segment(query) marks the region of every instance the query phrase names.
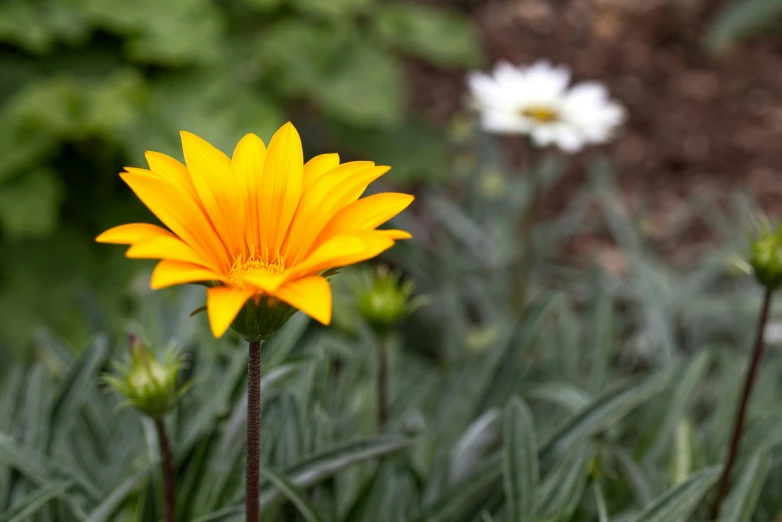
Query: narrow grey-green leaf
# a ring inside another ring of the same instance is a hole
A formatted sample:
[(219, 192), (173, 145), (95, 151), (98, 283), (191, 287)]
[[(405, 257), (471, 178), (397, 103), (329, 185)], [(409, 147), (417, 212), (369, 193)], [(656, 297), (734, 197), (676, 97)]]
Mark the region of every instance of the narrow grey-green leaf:
[(686, 481), (677, 486), (671, 488), (656, 499), (632, 520), (632, 522), (680, 522), (685, 520), (695, 509), (703, 496), (716, 480), (719, 473), (719, 467), (712, 467), (694, 474)]
[(615, 313), (613, 297), (608, 293), (602, 272), (595, 269), (591, 275), (595, 289), (594, 303), (592, 322), (594, 326), (592, 354), (589, 358), (590, 366), (588, 390), (593, 393), (603, 388), (605, 384), (614, 350)]
[(227, 508), (224, 508), (206, 515), (194, 519), (193, 522), (241, 522), (246, 521), (244, 505), (240, 507), (236, 506)]
[(597, 482), (593, 482), (593, 492), (595, 496), (595, 501), (598, 513), (598, 522), (610, 522), (608, 515), (607, 510), (605, 499), (602, 490), (601, 486)]
[(75, 413), (83, 404), (92, 388), (96, 372), (103, 364), (108, 354), (108, 343), (105, 336), (100, 335), (96, 337), (84, 355), (71, 366), (66, 377), (60, 385), (54, 397), (51, 413), (51, 430), (48, 441), (47, 448), (51, 448), (57, 437), (64, 436), (72, 420), (76, 418)]
[(565, 382), (558, 382), (548, 382), (535, 387), (529, 393), (529, 397), (557, 404), (573, 412), (579, 411), (588, 405), (590, 400), (590, 395), (586, 392), (573, 384)]
[(451, 482), (457, 482), (469, 474), (484, 458), (489, 448), (496, 445), (500, 437), (502, 426), (502, 412), (497, 408), (492, 408), (473, 421), (456, 443), (451, 453), (450, 462), (450, 478)]
[(746, 463), (739, 479), (726, 499), (720, 515), (719, 522), (749, 522), (755, 509), (764, 483), (768, 474), (770, 466), (770, 456), (764, 452), (758, 452)]
[(40, 487), (21, 499), (10, 509), (0, 515), (0, 522), (24, 522), (30, 520), (33, 515), (40, 509), (54, 499), (65, 493), (74, 484), (70, 481), (66, 481)]
[(415, 518), (415, 522), (452, 522), (457, 519), (459, 515), (474, 510), (477, 504), (485, 500), (488, 492), (499, 486), (499, 480), (501, 476), (501, 456), (496, 456), (474, 474), (451, 488), (432, 505), (427, 507)]
[(533, 418), (528, 406), (519, 397), (513, 397), (505, 408), (504, 419), (504, 444), (503, 467), (504, 488), (508, 513), (508, 522), (524, 522), (532, 519), (536, 509), (536, 492), (539, 480), (536, 436)]
[[(353, 464), (391, 453), (407, 446), (412, 443), (413, 439), (395, 436), (379, 436), (379, 437), (348, 443), (315, 455), (291, 468), (285, 473), (291, 482), (298, 487), (308, 487), (320, 481)], [(272, 503), (279, 498), (280, 492), (277, 488), (266, 486), (261, 489), (261, 505)]]
[(581, 501), (589, 476), (590, 467), (589, 463), (594, 451), (590, 449), (583, 449), (573, 458), (562, 460), (551, 470), (545, 478), (539, 491), (540, 500), (538, 512), (542, 520), (549, 521), (569, 520)]
[(295, 505), (298, 511), (307, 522), (324, 522), (327, 518), (315, 508), (304, 495), (302, 491), (283, 475), (279, 472), (268, 467), (262, 467), (262, 474), (280, 491), (285, 495), (285, 497)]
[(14, 439), (7, 435), (0, 433), (0, 460), (7, 463), (24, 475), (33, 482), (42, 486), (51, 486), (53, 482), (50, 476), (51, 471), (40, 457), (33, 453), (22, 448)]
[(541, 448), (541, 461), (547, 461), (565, 452), (576, 443), (588, 438), (614, 424), (633, 409), (664, 389), (669, 380), (669, 374), (665, 373), (642, 379), (631, 378), (616, 384), (597, 396), (584, 408), (578, 413), (563, 423)]
[(671, 441), (672, 437), (682, 418), (687, 412), (687, 408), (692, 404), (695, 394), (711, 360), (710, 352), (700, 351), (687, 366), (671, 391), (668, 399), (671, 403), (665, 408), (663, 418), (655, 424), (649, 431), (648, 451), (641, 450), (641, 454), (647, 457), (651, 461), (659, 457)]
[(34, 365), (27, 375), (27, 385), (25, 391), (25, 397), (21, 412), (23, 421), (23, 438), (22, 442), (25, 448), (34, 451), (44, 451), (49, 429), (48, 408), (49, 392), (47, 371), (43, 363), (39, 362)]
[(140, 486), (150, 473), (159, 463), (157, 462), (150, 462), (115, 488), (97, 508), (90, 513), (84, 522), (105, 522), (111, 520), (114, 513), (127, 498)]
[(36, 484), (43, 486), (49, 486), (58, 478), (71, 479), (87, 494), (93, 499), (100, 499), (100, 493), (95, 485), (75, 467), (67, 467), (47, 462), (48, 459), (39, 453), (24, 449), (11, 437), (0, 432), (0, 462), (6, 462)]

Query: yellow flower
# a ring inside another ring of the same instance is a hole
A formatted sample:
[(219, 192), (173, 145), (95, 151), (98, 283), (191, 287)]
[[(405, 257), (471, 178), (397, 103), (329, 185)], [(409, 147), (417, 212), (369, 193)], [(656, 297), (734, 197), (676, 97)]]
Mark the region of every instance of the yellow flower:
[(321, 154), (304, 163), (300, 137), (291, 122), (286, 124), (272, 136), (268, 149), (257, 135), (248, 134), (239, 142), (231, 159), (198, 136), (181, 131), (186, 166), (162, 153), (146, 152), (149, 170), (128, 167), (120, 176), (167, 228), (141, 223), (116, 226), (97, 237), (97, 242), (132, 245), (127, 252), (128, 258), (161, 260), (152, 273), (151, 286), (154, 290), (180, 284), (208, 282), (207, 309), (213, 335), (221, 337), (248, 301), (284, 302), (324, 324), (330, 324), (332, 296), (328, 281), (321, 275), (324, 271), (370, 259), (394, 245), (394, 240), (412, 237), (402, 230), (376, 230), (407, 207), (414, 197), (398, 193), (382, 193), (359, 199), (369, 184), (390, 169), (365, 160), (340, 164), (338, 154)]

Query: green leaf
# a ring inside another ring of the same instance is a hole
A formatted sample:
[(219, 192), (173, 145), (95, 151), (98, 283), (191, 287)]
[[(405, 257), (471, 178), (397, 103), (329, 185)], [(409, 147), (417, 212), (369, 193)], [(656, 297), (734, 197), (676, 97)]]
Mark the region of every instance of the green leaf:
[(720, 52), (724, 51), (741, 40), (755, 36), (775, 27), (782, 21), (782, 3), (777, 0), (746, 0), (742, 1), (734, 1), (719, 11), (715, 18), (709, 24), (704, 39), (707, 47), (714, 52)]
[(395, 3), (384, 3), (376, 16), (376, 31), (385, 41), (407, 53), (445, 67), (473, 67), (481, 64), (482, 59), (477, 34), (469, 19), (457, 13), (427, 5), (412, 3)]
[(549, 438), (541, 448), (541, 457), (542, 461), (548, 461), (565, 452), (577, 443), (586, 439), (613, 425), (633, 409), (646, 401), (664, 389), (669, 380), (669, 374), (665, 373), (642, 379), (635, 378), (627, 379), (610, 387), (591, 401), (589, 405), (563, 423)]
[(539, 514), (541, 519), (548, 522), (561, 521), (569, 521), (581, 501), (590, 473), (590, 463), (594, 453), (593, 449), (587, 448), (580, 451), (572, 458), (564, 459), (558, 462), (545, 478), (539, 491)]
[(389, 127), (399, 124), (404, 114), (406, 86), (400, 65), (393, 56), (381, 49), (367, 43), (357, 43), (344, 50), (340, 56), (339, 62), (331, 67), (329, 73), (311, 86), (311, 94), (324, 112), (352, 125), (379, 127)]
[(359, 13), (363, 12), (372, 4), (374, 0), (331, 0), (327, 1), (315, 0), (292, 0), (290, 2), (306, 15), (313, 15), (331, 19), (341, 19), (354, 16)]
[(25, 392), (25, 400), (21, 410), (23, 418), (23, 429), (24, 445), (28, 450), (40, 452), (45, 450), (50, 426), (48, 416), (48, 409), (51, 391), (48, 386), (48, 377), (46, 369), (43, 364), (39, 362), (27, 373), (27, 386)]
[(573, 412), (579, 411), (588, 405), (590, 401), (590, 397), (588, 393), (573, 384), (566, 382), (551, 381), (535, 387), (529, 392), (529, 396), (541, 400), (557, 404)]
[(607, 510), (605, 498), (602, 489), (596, 481), (593, 485), (593, 490), (595, 497), (595, 501), (598, 513), (598, 522), (610, 522)]
[(592, 298), (594, 303), (592, 313), (593, 334), (591, 352), (589, 359), (590, 363), (589, 382), (587, 388), (592, 393), (604, 388), (606, 379), (609, 372), (612, 358), (615, 352), (615, 321), (614, 300), (612, 294), (606, 289), (607, 284), (601, 270), (595, 270), (590, 274), (591, 284), (594, 294)]
[(68, 373), (56, 392), (51, 411), (51, 424), (52, 428), (47, 448), (51, 448), (56, 441), (66, 435), (69, 427), (84, 404), (93, 388), (97, 371), (103, 366), (108, 355), (108, 342), (104, 336), (97, 336), (83, 356), (70, 368)]
[(235, 507), (225, 508), (197, 518), (192, 522), (243, 522), (246, 520), (245, 513), (245, 508), (243, 505), (240, 507)]
[(325, 122), (323, 132), (333, 135), (340, 142), (348, 144), (357, 155), (373, 158), (378, 164), (392, 165), (393, 169), (384, 177), (399, 183), (422, 181), (436, 181), (444, 179), (449, 173), (448, 169), (442, 167), (449, 161), (449, 150), (441, 132), (423, 123), (411, 122), (395, 127), (380, 129), (368, 129), (364, 127), (343, 125), (332, 122)]
[(11, 238), (43, 238), (53, 233), (59, 222), (59, 208), (64, 196), (62, 184), (56, 174), (49, 170), (42, 169), (25, 174), (13, 182), (0, 186), (0, 227)]
[(400, 123), (404, 114), (406, 85), (400, 65), (390, 53), (370, 42), (364, 41), (354, 33), (335, 28), (313, 26), (302, 21), (288, 21), (274, 25), (261, 39), (259, 45), (259, 56), (268, 66), (267, 75), (277, 88), (283, 89), (288, 95), (309, 97), (326, 113), (347, 124), (380, 128), (392, 127)]
[(692, 423), (687, 419), (682, 419), (677, 427), (672, 452), (672, 484), (675, 485), (685, 481), (691, 474), (693, 457), (694, 452), (693, 447), (693, 441), (694, 437)]
[(63, 41), (72, 44), (80, 43), (88, 34), (89, 26), (89, 18), (86, 10), (55, 0), (48, 0), (37, 3), (21, 2), (0, 2), (0, 41), (7, 42), (23, 48), (35, 54), (40, 54), (51, 50), (56, 42)]
[(243, 0), (243, 3), (249, 7), (263, 13), (268, 13), (273, 11), (288, 3), (288, 0)]
[(711, 360), (711, 354), (707, 351), (701, 351), (689, 362), (680, 377), (676, 379), (676, 385), (671, 390), (668, 398), (669, 404), (663, 411), (664, 417), (656, 421), (648, 431), (650, 446), (648, 451), (643, 452), (643, 443), (639, 444), (641, 448), (639, 453), (652, 461), (659, 456), (670, 443), (674, 432), (695, 398), (698, 387), (704, 376)]
[(531, 520), (536, 510), (536, 494), (539, 478), (537, 455), (537, 444), (533, 418), (528, 406), (519, 397), (513, 397), (506, 407), (504, 415), (504, 445), (503, 468), (504, 484), (509, 522), (520, 522)]
[(52, 500), (64, 494), (72, 486), (72, 482), (66, 481), (40, 487), (18, 501), (7, 511), (0, 515), (0, 522), (22, 522), (29, 521), (34, 514)]
[(770, 469), (770, 456), (764, 452), (758, 452), (746, 463), (739, 479), (732, 489), (725, 501), (720, 514), (719, 522), (750, 522), (760, 496), (762, 488)]
[(494, 404), (503, 404), (512, 391), (519, 372), (519, 363), (533, 341), (539, 330), (541, 322), (555, 309), (560, 299), (560, 294), (552, 293), (543, 296), (532, 304), (526, 313), (523, 321), (516, 329), (505, 346), (495, 349), (490, 364), (491, 372), (486, 380), (484, 392), (480, 396), (476, 413), (484, 411)]
[[(82, 475), (78, 469), (65, 468), (52, 463), (45, 457), (39, 453), (24, 449), (11, 437), (0, 432), (0, 462), (4, 462), (18, 471), (23, 475), (36, 484), (45, 487), (49, 487), (59, 479), (71, 480), (93, 500), (100, 498), (100, 493), (95, 485), (90, 482), (88, 478)], [(74, 504), (69, 503), (72, 509), (77, 509)]]
[(720, 468), (713, 467), (701, 471), (693, 475), (685, 482), (668, 490), (656, 499), (632, 520), (632, 522), (677, 522), (684, 521), (695, 509), (706, 492), (718, 478)]
[(460, 515), (471, 512), (485, 500), (490, 491), (496, 490), (497, 482), (501, 474), (501, 458), (493, 458), (479, 470), (469, 477), (461, 481), (449, 489), (433, 504), (424, 508), (420, 514), (414, 518), (414, 522), (453, 522), (458, 519)]
[[(293, 467), (285, 473), (293, 485), (302, 488), (310, 486), (326, 478), (351, 465), (397, 451), (411, 444), (414, 439), (396, 436), (379, 436), (374, 438), (357, 441), (345, 444), (315, 455)], [(261, 504), (266, 505), (274, 502), (279, 499), (280, 491), (274, 487), (264, 486), (261, 490)]]
[(89, 11), (98, 26), (114, 32), (122, 33), (128, 36), (126, 50), (132, 60), (142, 62), (176, 66), (185, 63), (213, 63), (220, 55), (224, 23), (223, 14), (218, 6), (207, 0), (183, 0), (175, 2), (159, 2), (155, 0), (140, 0), (132, 2), (94, 0), (89, 2)]
[(281, 473), (268, 467), (263, 467), (261, 471), (264, 476), (295, 505), (298, 511), (307, 522), (324, 522), (327, 518), (315, 508), (304, 495), (302, 491), (297, 487)]
[(136, 491), (147, 478), (150, 473), (159, 465), (159, 462), (150, 462), (124, 481), (113, 490), (97, 508), (90, 513), (84, 522), (108, 522), (114, 513), (129, 496)]
[(43, 486), (51, 486), (54, 481), (50, 478), (51, 472), (45, 462), (38, 454), (26, 450), (18, 445), (14, 439), (7, 435), (0, 433), (0, 460), (10, 465), (36, 484)]

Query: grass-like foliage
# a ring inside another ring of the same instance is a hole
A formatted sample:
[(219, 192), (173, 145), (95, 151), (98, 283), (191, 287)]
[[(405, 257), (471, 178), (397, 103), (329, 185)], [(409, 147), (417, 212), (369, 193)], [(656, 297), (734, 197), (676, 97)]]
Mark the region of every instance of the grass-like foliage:
[[(393, 259), (428, 302), (388, 336), (389, 406), (387, 429), (378, 435), (375, 407), (375, 353), (380, 341), (361, 315), (347, 270), (335, 277), (335, 325), (326, 329), (298, 314), (262, 348), (262, 503), (264, 521), (429, 522), (704, 521), (728, 443), (761, 290), (732, 277), (714, 255), (697, 269), (678, 273), (652, 256), (637, 228), (613, 208), (610, 171), (598, 165), (578, 201), (591, 206), (596, 200), (627, 260), (629, 274), (616, 277), (595, 267), (584, 276), (540, 260), (546, 249), (537, 249), (530, 303), (520, 318), (511, 306), (503, 271), (509, 266), (502, 247), (512, 232), (498, 227), (490, 194), (469, 190), (460, 211), (433, 193), (426, 198), (419, 216), (403, 218), (415, 235), (420, 220), (462, 221), (458, 229), (435, 225), (436, 237), (421, 234)], [(116, 409), (122, 399), (99, 379), (116, 357), (127, 352), (125, 335), (100, 331), (87, 347), (67, 347), (51, 334), (39, 332), (35, 364), (16, 363), (3, 371), (0, 403), (0, 521), (160, 521), (163, 510), (155, 425), (132, 408)], [(186, 361), (179, 380), (195, 382), (166, 420), (172, 443), (177, 489), (177, 521), (243, 521), (247, 350), (237, 339), (212, 340), (201, 316), (189, 317), (203, 296), (195, 287), (142, 296), (133, 329), (153, 347), (176, 340)], [(765, 357), (750, 408), (744, 440), (720, 522), (770, 521), (782, 511), (777, 444), (782, 438), (782, 418), (778, 411), (780, 357), (772, 348)], [(540, 236), (567, 238), (568, 223), (559, 221), (540, 228)], [(501, 246), (496, 249), (482, 247), (477, 241)]]

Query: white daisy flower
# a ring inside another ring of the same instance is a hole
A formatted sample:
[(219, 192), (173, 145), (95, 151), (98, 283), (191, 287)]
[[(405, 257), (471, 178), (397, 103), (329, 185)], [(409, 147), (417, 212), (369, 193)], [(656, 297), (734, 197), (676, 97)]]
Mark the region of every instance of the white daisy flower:
[(481, 115), (482, 128), (492, 133), (529, 135), (536, 146), (554, 145), (566, 152), (577, 152), (586, 145), (604, 143), (611, 139), (615, 130), (625, 119), (625, 110), (620, 104), (609, 99), (608, 90), (600, 82), (584, 82), (568, 87), (570, 80), (570, 70), (563, 66), (554, 66), (546, 60), (540, 60), (528, 67), (516, 67), (506, 62), (499, 62), (491, 75), (475, 72), (469, 73), (468, 84)]

